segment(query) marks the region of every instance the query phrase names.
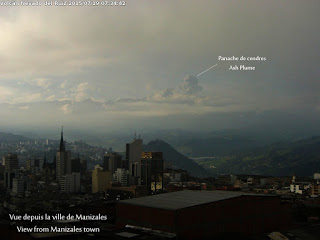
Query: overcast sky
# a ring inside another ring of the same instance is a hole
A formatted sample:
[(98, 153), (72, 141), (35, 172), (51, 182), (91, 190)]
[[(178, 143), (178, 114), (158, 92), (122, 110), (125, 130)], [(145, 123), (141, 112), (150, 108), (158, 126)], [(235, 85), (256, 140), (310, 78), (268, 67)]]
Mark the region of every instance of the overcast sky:
[[(199, 1), (191, 0), (172, 1), (128, 0), (124, 7), (0, 7), (0, 84), (1, 124), (5, 126), (11, 124), (21, 125), (33, 123), (38, 124), (56, 125), (73, 122), (79, 127), (89, 123), (112, 128), (112, 123), (119, 128), (134, 123), (135, 127), (142, 127), (146, 119), (168, 118), (173, 120), (163, 122), (163, 127), (179, 127), (192, 128), (192, 124), (199, 125), (196, 119), (218, 113), (251, 112), (260, 113), (269, 110), (319, 112), (320, 62), (320, 2), (315, 0), (306, 1), (296, 0), (203, 0)], [(255, 66), (255, 71), (228, 71), (229, 66), (241, 62), (218, 62), (218, 56), (238, 56), (267, 57), (265, 62), (244, 62), (249, 66)], [(195, 76), (215, 64), (219, 65), (197, 78)], [(182, 122), (189, 116), (191, 120), (185, 126)], [(51, 104), (56, 100), (62, 104)], [(94, 102), (83, 101), (89, 99)]]

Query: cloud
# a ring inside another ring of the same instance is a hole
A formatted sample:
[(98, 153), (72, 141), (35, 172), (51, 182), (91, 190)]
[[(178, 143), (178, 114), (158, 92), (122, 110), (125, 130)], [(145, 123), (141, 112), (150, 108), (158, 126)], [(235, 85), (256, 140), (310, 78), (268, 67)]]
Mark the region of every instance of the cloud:
[(0, 87), (0, 100), (1, 102), (5, 102), (9, 100), (7, 99), (9, 99), (14, 95), (14, 91), (11, 89), (7, 87), (1, 86)]
[[(317, 52), (320, 35), (315, 29), (320, 17), (317, 10), (312, 5), (297, 1), (293, 4), (286, 4), (287, 1), (260, 1), (246, 0), (237, 2), (204, 0), (202, 4), (198, 4), (193, 0), (184, 0), (183, 4), (173, 1), (131, 1), (137, 3), (123, 8), (73, 8), (49, 7), (36, 11), (32, 8), (17, 8), (11, 11), (2, 11), (0, 15), (0, 69), (1, 75), (0, 102), (19, 103), (60, 100), (61, 106), (55, 108), (55, 112), (71, 114), (90, 112), (95, 116), (104, 113), (103, 119), (112, 114), (123, 117), (129, 112), (133, 116), (192, 114), (199, 115), (210, 112), (233, 111), (298, 108), (302, 106), (309, 109), (319, 104), (318, 90), (319, 86), (319, 58)], [(267, 62), (254, 63), (257, 71), (251, 72), (232, 72), (222, 64), (197, 79), (192, 74), (199, 73), (216, 62), (219, 55), (224, 56), (267, 56)], [(34, 115), (47, 114), (47, 109), (29, 107), (34, 110)], [(106, 103), (96, 108), (94, 103), (82, 103), (87, 99)], [(191, 73), (181, 82), (185, 73)], [(75, 102), (65, 104), (64, 99)], [(219, 67), (224, 67), (220, 72)]]
[(0, 101), (2, 102), (6, 102), (14, 104), (15, 103), (26, 103), (43, 100), (42, 97), (43, 96), (41, 92), (34, 92), (22, 89), (18, 89), (13, 87), (0, 86)]
[(34, 102), (39, 101), (43, 100), (42, 99), (42, 93), (21, 93), (16, 96), (14, 96), (12, 102), (21, 103), (21, 102), (26, 103)]
[(198, 80), (196, 77), (187, 75), (184, 79), (183, 83), (178, 86), (179, 87), (173, 88), (167, 88), (164, 90), (158, 91), (151, 95), (147, 97), (147, 100), (153, 102), (175, 103), (178, 104), (201, 104), (205, 102), (206, 97), (200, 94), (202, 90), (202, 88), (199, 84)]
[(202, 88), (199, 84), (198, 82), (198, 78), (194, 76), (187, 75), (184, 79), (184, 83), (180, 86), (181, 91), (185, 94), (196, 94), (200, 92), (201, 92)]
[(176, 93), (175, 89), (171, 88), (167, 88), (167, 89), (161, 92), (160, 91), (160, 96), (165, 99), (168, 98), (173, 97)]
[(116, 100), (115, 99), (115, 103), (130, 103), (141, 102), (146, 100), (146, 98), (120, 98)]
[(66, 87), (67, 82), (65, 81), (60, 84), (60, 88), (65, 89)]
[(37, 85), (37, 86), (42, 88), (44, 89), (48, 89), (48, 88), (51, 84), (49, 80), (50, 79), (44, 78), (36, 78), (38, 79), (33, 79), (33, 81), (32, 82)]
[(88, 91), (90, 87), (89, 88), (89, 83), (87, 82), (83, 82), (81, 83), (80, 83), (77, 87), (75, 91), (75, 100), (77, 101), (81, 101), (87, 99), (88, 97), (87, 91)]
[(62, 110), (64, 114), (69, 114), (73, 112), (71, 104), (66, 104), (64, 105), (59, 109)]
[(35, 93), (33, 94), (26, 94), (25, 97), (25, 101), (28, 102), (37, 101), (42, 99), (42, 94), (40, 93)]
[(52, 101), (56, 99), (56, 96), (55, 95), (51, 95), (47, 97), (46, 100), (48, 101)]
[(28, 110), (29, 108), (29, 106), (21, 106), (17, 108), (20, 108), (18, 109), (24, 110)]
[(3, 76), (9, 78), (25, 76), (54, 75), (60, 76), (70, 73), (82, 72), (84, 67), (107, 66), (111, 61), (105, 55), (101, 44), (97, 44), (93, 43), (91, 38), (85, 37), (86, 33), (82, 30), (88, 28), (98, 20), (97, 18), (81, 23), (82, 27), (77, 27), (76, 21), (86, 12), (82, 10), (76, 11), (69, 9), (62, 10), (54, 7), (50, 10), (42, 8), (41, 11), (33, 12), (25, 8), (17, 9), (11, 18), (5, 18), (1, 20), (0, 27), (0, 34), (2, 37), (0, 41), (0, 62), (1, 60), (0, 70)]

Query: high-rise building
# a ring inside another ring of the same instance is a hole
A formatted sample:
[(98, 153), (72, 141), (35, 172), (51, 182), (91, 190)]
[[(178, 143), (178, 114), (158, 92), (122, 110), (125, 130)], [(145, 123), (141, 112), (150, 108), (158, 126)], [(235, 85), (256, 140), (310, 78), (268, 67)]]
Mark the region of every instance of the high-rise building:
[(32, 167), (32, 159), (27, 159), (26, 162), (26, 170), (31, 171)]
[(61, 192), (71, 193), (80, 192), (80, 186), (81, 188), (80, 181), (80, 172), (74, 172), (70, 174), (66, 174), (62, 176), (60, 184), (61, 186)]
[(12, 193), (15, 195), (23, 195), (25, 192), (30, 190), (30, 179), (26, 176), (21, 176), (18, 178), (14, 178), (13, 180)]
[(87, 161), (83, 159), (80, 160), (81, 174), (83, 174), (84, 175), (87, 170)]
[(128, 170), (127, 170), (123, 168), (117, 168), (117, 169), (113, 175), (113, 182), (116, 183), (120, 183), (122, 187), (123, 186), (128, 186)]
[(126, 144), (126, 158), (127, 168), (129, 171), (130, 185), (134, 184), (134, 185), (138, 184), (141, 174), (140, 170), (141, 170), (140, 166), (142, 149), (142, 139), (140, 139), (140, 135), (138, 139), (134, 138), (134, 140), (130, 143)]
[(63, 175), (70, 174), (71, 174), (71, 153), (70, 151), (66, 151), (65, 146), (65, 144), (63, 138), (63, 130), (62, 128), (61, 135), (60, 144), (59, 149), (56, 154), (56, 179), (60, 184)]
[(114, 152), (109, 152), (111, 153), (108, 153), (104, 156), (103, 169), (108, 171), (112, 171), (113, 174), (117, 169), (118, 168), (125, 168), (125, 164), (124, 166), (122, 159), (122, 156)]
[(24, 192), (24, 182), (22, 178), (15, 178), (13, 179), (13, 183), (12, 192), (15, 194), (23, 194)]
[(56, 159), (54, 156), (54, 161), (49, 163), (47, 160), (46, 156), (44, 156), (43, 163), (41, 171), (41, 177), (42, 181), (46, 181), (47, 182), (52, 181), (56, 179)]
[(78, 156), (77, 158), (73, 158), (71, 161), (71, 172), (81, 172), (81, 163), (79, 155)]
[(32, 159), (28, 159), (26, 162), (26, 169), (32, 173), (36, 173), (40, 172), (41, 168), (40, 167), (41, 163), (40, 165), (40, 159), (34, 158)]
[(113, 174), (112, 173), (111, 171), (104, 171), (102, 167), (100, 165), (96, 165), (94, 170), (92, 172), (92, 193), (94, 193), (107, 190), (107, 188), (111, 187)]
[(5, 166), (5, 170), (8, 171), (16, 170), (19, 169), (18, 158), (16, 154), (9, 153), (8, 155), (7, 153), (7, 155), (3, 157), (3, 161)]
[(149, 190), (153, 191), (162, 190), (163, 188), (163, 156), (162, 152), (142, 152), (141, 159), (141, 177), (140, 184), (142, 185), (146, 185)]
[(4, 174), (4, 175), (5, 188), (12, 190), (13, 186), (13, 180), (14, 178), (18, 178), (20, 177), (19, 170), (18, 158), (16, 154), (14, 154), (10, 153), (3, 157), (3, 161), (5, 169)]
[(8, 189), (12, 190), (13, 186), (13, 181), (15, 178), (19, 178), (20, 176), (19, 170), (17, 169), (15, 170), (13, 170), (9, 171), (5, 170), (4, 175), (4, 180), (5, 188)]

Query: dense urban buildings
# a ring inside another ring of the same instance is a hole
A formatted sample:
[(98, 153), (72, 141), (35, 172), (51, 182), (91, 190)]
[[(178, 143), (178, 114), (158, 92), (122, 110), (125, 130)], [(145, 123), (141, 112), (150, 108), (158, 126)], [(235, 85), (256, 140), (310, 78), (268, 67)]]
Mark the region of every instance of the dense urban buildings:
[[(318, 212), (320, 186), (319, 173), (314, 174), (313, 179), (296, 176), (277, 177), (273, 176), (222, 174), (213, 177), (203, 178), (193, 177), (186, 169), (166, 168), (165, 164), (167, 152), (145, 151), (140, 136), (126, 145), (126, 152), (117, 152), (104, 148), (94, 148), (81, 141), (70, 143), (64, 141), (63, 131), (61, 131), (60, 141), (37, 141), (19, 144), (23, 147), (45, 149), (35, 156), (31, 154), (26, 158), (14, 152), (3, 155), (2, 165), (4, 194), (2, 199), (4, 214), (11, 212), (35, 213), (40, 214), (44, 212), (53, 215), (58, 213), (71, 214), (108, 214), (108, 224), (100, 221), (92, 222), (92, 226), (97, 226), (99, 233), (92, 233), (92, 238), (124, 238), (132, 235), (137, 239), (187, 239), (216, 237), (222, 240), (226, 233), (235, 233), (238, 238), (249, 239), (251, 235), (286, 236), (281, 230), (291, 228), (294, 221), (318, 221)], [(54, 237), (51, 233), (42, 234), (24, 233), (26, 237)], [(75, 226), (90, 226), (91, 222), (73, 222)], [(81, 239), (86, 234), (73, 234), (72, 239)], [(38, 226), (45, 226), (45, 222), (34, 222)], [(57, 239), (63, 238), (66, 234), (62, 233)], [(49, 222), (54, 225), (61, 223)]]

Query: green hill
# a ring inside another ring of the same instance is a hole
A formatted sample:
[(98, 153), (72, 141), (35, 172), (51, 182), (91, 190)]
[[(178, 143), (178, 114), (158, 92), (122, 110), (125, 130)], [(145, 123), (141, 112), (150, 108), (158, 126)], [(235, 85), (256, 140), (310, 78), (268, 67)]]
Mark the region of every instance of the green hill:
[(196, 159), (195, 161), (199, 164), (209, 169), (212, 174), (222, 174), (226, 173), (235, 174), (247, 174), (270, 175), (284, 176), (285, 175), (291, 175), (295, 172), (297, 175), (304, 176), (309, 176), (316, 172), (320, 172), (320, 137), (315, 137), (290, 143), (281, 143), (273, 144), (263, 148), (256, 149), (250, 152), (246, 152), (229, 157), (214, 158), (208, 159)]

